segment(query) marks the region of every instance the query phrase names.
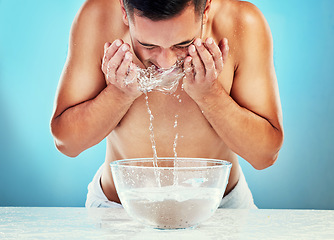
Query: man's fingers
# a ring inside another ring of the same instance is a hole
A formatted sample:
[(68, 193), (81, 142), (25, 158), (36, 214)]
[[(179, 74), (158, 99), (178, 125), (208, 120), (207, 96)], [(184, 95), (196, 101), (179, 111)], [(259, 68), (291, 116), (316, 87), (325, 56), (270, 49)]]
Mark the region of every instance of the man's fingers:
[(116, 72), (116, 81), (122, 85), (122, 86), (126, 85), (125, 80), (128, 74), (128, 70), (132, 61), (132, 53), (128, 51), (129, 52), (126, 52), (122, 62)]
[(109, 61), (106, 65), (107, 65), (107, 71), (108, 81), (113, 82), (117, 80), (118, 79), (109, 79), (113, 77), (115, 78), (116, 77), (116, 73), (121, 64), (126, 53), (127, 52), (128, 52), (130, 48), (128, 44), (124, 43), (119, 47), (117, 51), (114, 55)]
[(104, 46), (104, 54), (105, 54), (107, 50), (111, 45), (111, 43), (110, 42), (106, 42)]
[(217, 71), (218, 74), (220, 74), (223, 69), (223, 62), (222, 53), (220, 49), (217, 44), (216, 44), (212, 38), (207, 38), (206, 40), (206, 44), (207, 48), (210, 52), (212, 56), (215, 63), (215, 67)]
[(104, 48), (104, 54), (102, 62), (102, 69), (105, 73), (107, 69), (107, 65), (111, 58), (112, 58), (119, 48), (123, 43), (124, 42), (120, 39), (116, 39), (111, 45), (109, 42), (105, 43)]
[(128, 73), (124, 81), (125, 85), (130, 85), (134, 84), (137, 85), (137, 80), (136, 82), (137, 76), (137, 68), (135, 64), (133, 63), (131, 63), (128, 69)]
[(191, 82), (194, 80), (194, 74), (192, 64), (192, 58), (189, 56), (185, 58), (184, 63), (185, 79), (186, 81)]
[(117, 51), (111, 59), (109, 60), (108, 65), (108, 66), (111, 70), (116, 72), (122, 62), (126, 52), (129, 50), (129, 46), (127, 44), (123, 44)]
[(202, 40), (198, 38), (198, 39), (195, 40), (194, 45), (195, 45), (201, 59), (205, 67), (205, 71), (207, 75), (211, 75), (214, 70), (215, 72), (215, 64), (213, 58), (211, 54), (202, 42)]
[(202, 62), (199, 55), (198, 54), (194, 45), (190, 45), (189, 48), (189, 54), (192, 58), (192, 61), (194, 69), (194, 73), (197, 77), (198, 76), (204, 80), (205, 74), (205, 70)]

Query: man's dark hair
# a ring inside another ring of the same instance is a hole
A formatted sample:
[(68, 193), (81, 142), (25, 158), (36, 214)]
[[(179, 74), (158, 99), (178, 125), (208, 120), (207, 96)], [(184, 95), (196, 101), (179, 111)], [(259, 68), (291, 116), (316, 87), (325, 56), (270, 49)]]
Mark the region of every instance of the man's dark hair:
[(206, 4), (206, 0), (123, 0), (124, 6), (128, 14), (132, 17), (134, 13), (139, 16), (149, 18), (150, 20), (157, 21), (171, 18), (181, 13), (187, 6), (194, 5), (195, 9), (195, 13), (199, 15), (203, 14), (204, 9)]

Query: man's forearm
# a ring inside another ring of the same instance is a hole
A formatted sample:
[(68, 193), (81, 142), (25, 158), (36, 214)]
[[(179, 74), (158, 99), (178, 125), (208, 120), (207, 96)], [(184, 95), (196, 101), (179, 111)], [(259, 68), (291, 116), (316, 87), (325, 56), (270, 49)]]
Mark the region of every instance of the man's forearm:
[(266, 119), (246, 109), (241, 107), (222, 89), (217, 95), (207, 97), (197, 102), (203, 113), (217, 133), (230, 149), (249, 162), (255, 169), (263, 169), (272, 165), (276, 160), (283, 141), (283, 133), (280, 126), (275, 126)]
[(105, 138), (117, 125), (126, 113), (134, 100), (130, 98), (110, 84), (98, 95), (93, 99), (92, 99), (69, 108), (59, 115), (53, 118), (51, 122), (51, 130), (54, 137), (57, 148), (66, 155), (73, 157), (77, 156), (83, 151), (97, 144)]

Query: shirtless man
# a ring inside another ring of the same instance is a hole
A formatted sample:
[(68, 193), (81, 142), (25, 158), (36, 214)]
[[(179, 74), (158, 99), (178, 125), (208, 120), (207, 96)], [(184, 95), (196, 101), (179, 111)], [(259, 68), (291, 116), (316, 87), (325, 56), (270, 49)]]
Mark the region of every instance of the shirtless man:
[[(55, 107), (51, 122), (51, 128), (57, 149), (68, 156), (74, 157), (107, 138), (105, 163), (100, 169), (88, 194), (89, 202), (86, 206), (103, 206), (105, 202), (120, 203), (112, 178), (109, 163), (118, 159), (149, 157), (153, 157), (149, 128), (149, 118), (144, 94), (138, 90), (138, 83), (124, 84), (124, 79), (128, 77), (132, 78), (137, 74), (134, 64), (144, 68), (154, 65), (160, 68), (169, 68), (180, 58), (184, 58), (185, 77), (178, 87), (176, 94), (181, 96), (182, 104), (175, 97), (158, 92), (148, 92), (150, 108), (154, 116), (154, 130), (158, 156), (163, 157), (173, 157), (174, 125), (174, 117), (178, 113), (178, 127), (179, 137), (177, 151), (178, 157), (193, 157), (222, 159), (230, 161), (233, 165), (225, 194), (230, 194), (239, 184), (243, 176), (238, 161), (237, 155), (241, 156), (256, 169), (263, 169), (272, 165), (276, 160), (283, 141), (282, 115), (277, 83), (273, 61), (273, 45), (269, 26), (260, 11), (251, 3), (235, 0), (194, 0), (152, 1), (155, 7), (137, 1), (138, 7), (130, 0), (86, 0), (75, 19), (71, 31), (68, 57), (61, 78), (55, 102)], [(235, 198), (236, 202), (244, 200)]]

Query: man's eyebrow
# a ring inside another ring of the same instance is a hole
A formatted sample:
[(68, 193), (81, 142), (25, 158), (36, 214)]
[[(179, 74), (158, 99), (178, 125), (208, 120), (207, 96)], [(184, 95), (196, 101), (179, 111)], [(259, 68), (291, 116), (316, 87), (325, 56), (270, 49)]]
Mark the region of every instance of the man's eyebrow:
[[(173, 46), (185, 45), (190, 44), (194, 41), (195, 37), (193, 39), (184, 41), (176, 44)], [(138, 40), (137, 39), (138, 43), (139, 43), (144, 46), (148, 47), (152, 47), (157, 46), (157, 45), (146, 43), (141, 42)]]

